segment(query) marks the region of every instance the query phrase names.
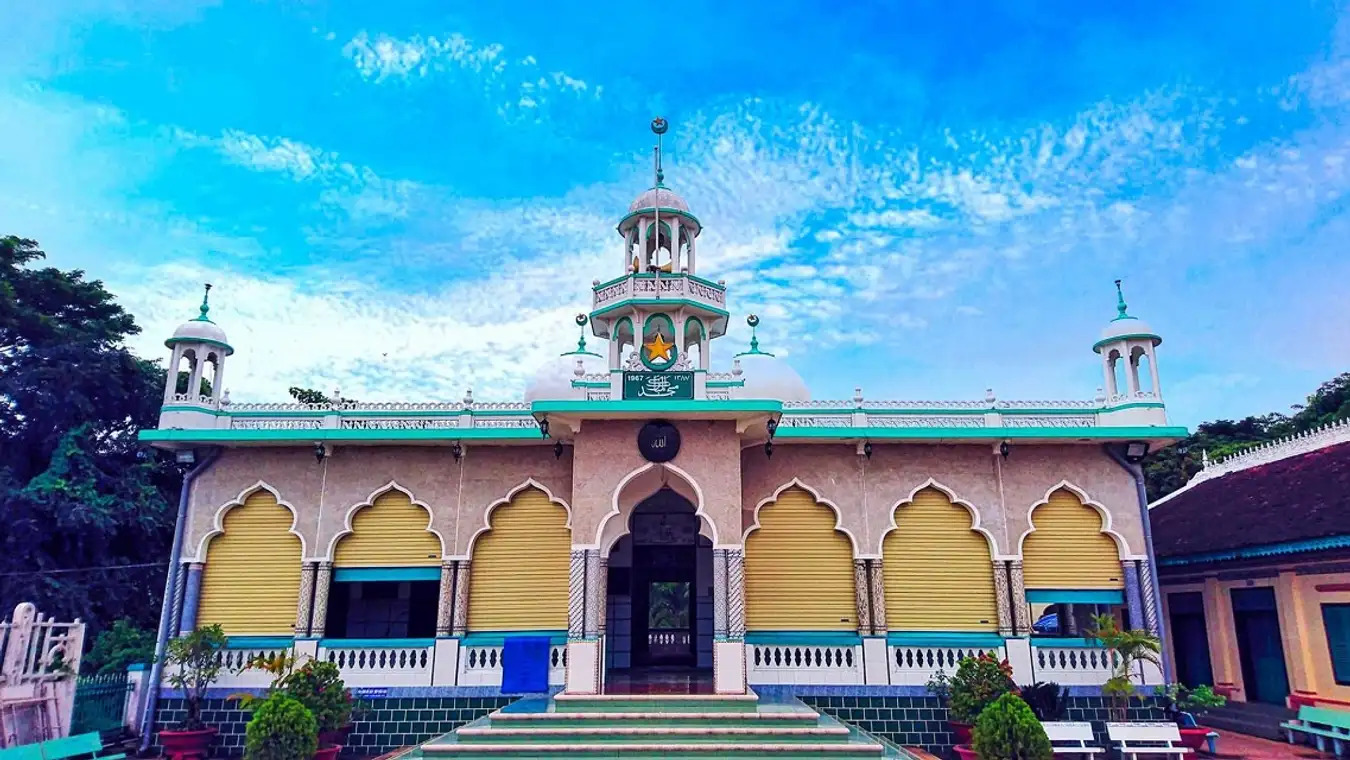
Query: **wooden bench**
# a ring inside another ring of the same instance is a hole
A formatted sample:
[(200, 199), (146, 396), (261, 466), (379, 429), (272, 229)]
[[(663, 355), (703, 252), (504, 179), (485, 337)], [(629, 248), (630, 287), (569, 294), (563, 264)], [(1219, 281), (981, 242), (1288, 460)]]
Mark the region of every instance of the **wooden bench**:
[(1106, 752), (1104, 748), (1092, 744), (1095, 740), (1091, 724), (1087, 722), (1046, 722), (1042, 725), (1052, 745), (1053, 752), (1057, 755), (1061, 754), (1076, 755), (1093, 755)]
[(1147, 722), (1149, 723), (1106, 723), (1108, 739), (1116, 743), (1122, 758), (1137, 760), (1139, 755), (1183, 755), (1191, 753), (1191, 749), (1181, 746), (1177, 746), (1180, 741), (1180, 733), (1175, 723)]
[(97, 731), (84, 734), (56, 739), (0, 750), (0, 760), (60, 760), (88, 756), (102, 760), (122, 760), (127, 756), (123, 753), (111, 754), (103, 754), (103, 743)]
[(1338, 756), (1343, 754), (1346, 742), (1350, 740), (1350, 711), (1311, 706), (1301, 706), (1297, 718), (1280, 724), (1291, 744), (1295, 743), (1295, 734), (1302, 734), (1312, 739), (1319, 751), (1326, 752), (1327, 739), (1331, 741), (1334, 754)]

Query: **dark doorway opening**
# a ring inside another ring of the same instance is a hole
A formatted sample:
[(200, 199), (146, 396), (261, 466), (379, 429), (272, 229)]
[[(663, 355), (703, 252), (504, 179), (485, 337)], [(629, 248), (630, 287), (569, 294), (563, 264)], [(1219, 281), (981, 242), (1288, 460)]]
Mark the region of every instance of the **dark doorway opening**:
[(1213, 679), (1202, 592), (1182, 592), (1168, 594), (1168, 604), (1177, 678), (1184, 685), (1192, 688), (1201, 685), (1213, 685)]
[(1248, 701), (1284, 705), (1289, 689), (1275, 594), (1273, 587), (1232, 589), (1231, 594), (1244, 690)]

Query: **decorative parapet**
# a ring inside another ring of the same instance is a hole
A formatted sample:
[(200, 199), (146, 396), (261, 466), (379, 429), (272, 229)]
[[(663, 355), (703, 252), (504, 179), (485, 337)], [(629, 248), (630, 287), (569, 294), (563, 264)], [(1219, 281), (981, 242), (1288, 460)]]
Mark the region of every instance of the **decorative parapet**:
[(593, 309), (598, 312), (629, 300), (662, 299), (685, 299), (724, 311), (726, 306), (726, 288), (684, 273), (672, 273), (655, 276), (636, 275), (596, 286), (593, 290)]
[(1323, 427), (1256, 446), (1217, 462), (1205, 457), (1203, 469), (1193, 477), (1188, 485), (1242, 470), (1305, 454), (1326, 447), (1350, 441), (1350, 418), (1328, 424)]

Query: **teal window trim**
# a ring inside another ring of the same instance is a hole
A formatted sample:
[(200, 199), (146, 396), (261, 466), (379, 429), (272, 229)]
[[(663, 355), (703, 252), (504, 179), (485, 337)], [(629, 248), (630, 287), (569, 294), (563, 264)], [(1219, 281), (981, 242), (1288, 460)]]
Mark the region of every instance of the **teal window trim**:
[(501, 646), (507, 638), (530, 637), (542, 637), (547, 636), (550, 640), (550, 645), (563, 645), (567, 643), (567, 631), (563, 630), (511, 631), (493, 632), (476, 632), (470, 633), (463, 637), (461, 644), (466, 647), (475, 646)]
[(1337, 685), (1350, 685), (1350, 603), (1322, 603), (1321, 610), (1329, 655), (1332, 665), (1332, 676)]
[(1150, 333), (1131, 333), (1100, 340), (1093, 345), (1093, 352), (1100, 353), (1103, 346), (1125, 340), (1160, 340), (1158, 335)]
[[(654, 371), (664, 371), (674, 366), (678, 361), (680, 350), (681, 337), (675, 334), (673, 319), (667, 313), (655, 313), (648, 316), (644, 323), (641, 338), (638, 343), (639, 358), (644, 366)], [(660, 323), (663, 323), (670, 336), (671, 344), (668, 358), (664, 361), (650, 359), (645, 351), (645, 344), (661, 331)]]
[(596, 318), (617, 310), (635, 306), (664, 306), (670, 308), (676, 308), (682, 306), (694, 307), (713, 314), (718, 317), (729, 318), (730, 314), (725, 310), (700, 301), (684, 298), (656, 299), (640, 298), (629, 298), (593, 311), (589, 316)]
[(815, 631), (764, 631), (762, 632), (746, 632), (745, 639), (746, 644), (765, 646), (856, 646), (861, 644), (862, 639), (855, 631), (845, 632)]
[(1158, 566), (1177, 566), (1272, 556), (1340, 548), (1350, 548), (1350, 535), (1338, 535), (1313, 539), (1299, 540), (1258, 545), (1228, 550), (1163, 557), (1158, 558)]
[(1124, 604), (1124, 595), (1121, 589), (1027, 589), (1026, 594), (1027, 601), (1031, 603), (1066, 604), (1095, 604), (1118, 605)]
[(411, 581), (440, 581), (441, 571), (439, 566), (416, 566), (412, 567), (375, 567), (335, 568), (333, 580), (339, 582), (383, 582), (390, 581), (394, 582)]
[(288, 649), (294, 644), (294, 638), (290, 636), (232, 636), (227, 638), (226, 649)]
[(1032, 636), (1030, 639), (1032, 646), (1068, 648), (1104, 648), (1102, 642), (1095, 639), (1075, 637)]
[(406, 638), (368, 639), (323, 639), (319, 641), (319, 646), (332, 649), (343, 648), (423, 648), (434, 646), (435, 638)]
[(887, 643), (891, 646), (923, 646), (977, 648), (988, 651), (1004, 646), (1004, 638), (997, 633), (963, 632), (894, 631), (887, 634)]

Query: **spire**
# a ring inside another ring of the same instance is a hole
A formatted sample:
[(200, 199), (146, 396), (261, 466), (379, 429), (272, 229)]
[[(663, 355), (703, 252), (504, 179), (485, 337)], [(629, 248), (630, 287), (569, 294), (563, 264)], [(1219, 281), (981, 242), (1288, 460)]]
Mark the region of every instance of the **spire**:
[(588, 323), (589, 319), (586, 314), (578, 314), (575, 318), (575, 322), (579, 329), (579, 337), (576, 351), (567, 352), (560, 355), (563, 356), (588, 356), (601, 357), (596, 353), (587, 350), (585, 334), (585, 327)]
[(1135, 319), (1127, 313), (1127, 305), (1123, 297), (1122, 280), (1116, 279), (1114, 283), (1116, 287), (1118, 296), (1117, 309), (1117, 315), (1116, 320)]
[(205, 283), (203, 300), (199, 309), (199, 316), (193, 321), (211, 322), (208, 316), (209, 308), (209, 292), (213, 286), (209, 283)]
[(662, 156), (661, 152), (662, 142), (662, 137), (668, 130), (668, 122), (662, 117), (658, 116), (651, 121), (651, 131), (657, 135), (657, 144), (655, 148), (655, 182), (654, 186), (659, 188), (663, 186), (664, 175), (662, 165)]
[(757, 315), (751, 314), (746, 319), (747, 324), (751, 327), (752, 333), (749, 350), (736, 354), (734, 358), (750, 355), (759, 355), (773, 357), (773, 354), (760, 350), (757, 338), (757, 327), (760, 321)]

